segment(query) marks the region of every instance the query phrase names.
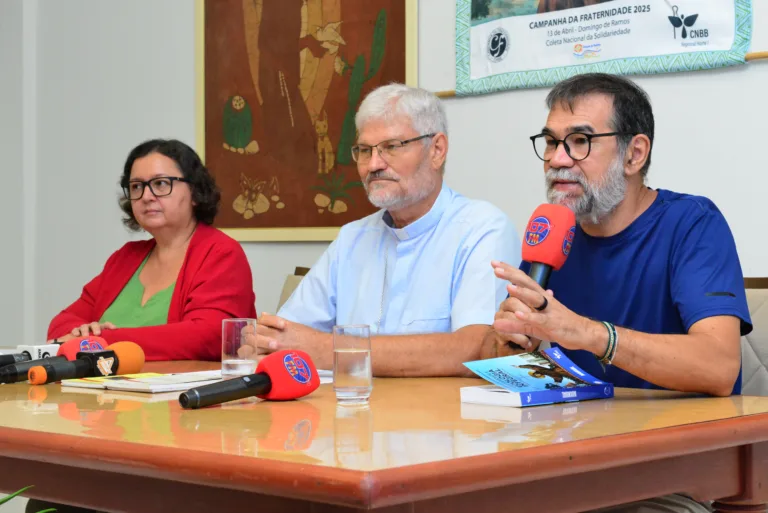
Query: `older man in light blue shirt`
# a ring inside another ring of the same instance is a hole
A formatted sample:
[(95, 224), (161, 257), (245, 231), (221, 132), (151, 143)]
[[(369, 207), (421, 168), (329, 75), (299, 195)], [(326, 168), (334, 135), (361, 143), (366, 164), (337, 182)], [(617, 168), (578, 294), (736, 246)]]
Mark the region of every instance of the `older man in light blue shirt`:
[(259, 355), (287, 348), (306, 350), (320, 369), (332, 367), (332, 339), (330, 333), (334, 325), (369, 324), (372, 336), (372, 362), (374, 374), (382, 376), (444, 376), (468, 374), (461, 362), (479, 359), (483, 339), (494, 319), (498, 306), (507, 296), (505, 282), (496, 278), (490, 261), (520, 262), (520, 242), (512, 223), (499, 209), (486, 202), (467, 199), (442, 183), (448, 146), (446, 117), (440, 101), (430, 92), (393, 83), (372, 91), (362, 103), (355, 119), (359, 135), (352, 152), (369, 199), (383, 210), (342, 227), (338, 236), (276, 316), (263, 314), (249, 343)]

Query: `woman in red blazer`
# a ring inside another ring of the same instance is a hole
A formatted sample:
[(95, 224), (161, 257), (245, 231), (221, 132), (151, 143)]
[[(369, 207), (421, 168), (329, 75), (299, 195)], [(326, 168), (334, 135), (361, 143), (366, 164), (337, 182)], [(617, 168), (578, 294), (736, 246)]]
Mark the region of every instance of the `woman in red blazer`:
[(125, 164), (121, 182), (125, 197), (120, 203), (126, 215), (124, 222), (130, 229), (147, 231), (153, 239), (127, 243), (108, 259), (101, 273), (85, 285), (79, 299), (65, 309), (50, 322), (47, 338), (61, 341), (91, 333), (105, 338), (108, 342), (133, 341), (142, 347), (148, 360), (219, 360), (221, 356), (221, 327), (223, 319), (236, 317), (255, 318), (256, 313), (250, 266), (239, 243), (211, 226), (218, 209), (220, 194), (212, 177), (192, 148), (176, 140), (150, 140), (136, 147), (129, 155)]

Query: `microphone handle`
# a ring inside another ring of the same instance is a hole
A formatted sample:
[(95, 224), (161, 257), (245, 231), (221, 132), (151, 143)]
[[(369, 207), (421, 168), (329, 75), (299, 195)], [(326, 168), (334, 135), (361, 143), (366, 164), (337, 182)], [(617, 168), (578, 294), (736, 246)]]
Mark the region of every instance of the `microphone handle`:
[(81, 359), (76, 359), (72, 361), (65, 360), (61, 362), (50, 362), (40, 365), (45, 369), (47, 377), (45, 384), (59, 381), (67, 379), (78, 379), (86, 377), (92, 377), (95, 375), (89, 361)]
[(27, 354), (10, 354), (0, 355), (0, 367), (5, 367), (5, 366), (23, 362), (31, 360), (31, 356)]
[(230, 379), (191, 389), (179, 395), (179, 402), (183, 408), (195, 409), (268, 393), (271, 389), (272, 384), (269, 375), (265, 373), (259, 373)]
[(16, 383), (26, 381), (28, 377), (28, 373), (31, 368), (37, 366), (54, 361), (66, 362), (66, 358), (62, 356), (56, 356), (43, 359), (27, 361), (7, 366), (0, 368), (0, 383)]
[(549, 279), (552, 272), (552, 267), (548, 265), (542, 263), (536, 262), (532, 262), (530, 268), (528, 275), (535, 281), (544, 289), (546, 290)]
[[(547, 285), (552, 272), (552, 267), (543, 263), (535, 262), (531, 262), (528, 275), (540, 286), (546, 290)], [(507, 344), (514, 349), (526, 351), (527, 350), (518, 344), (508, 340)], [(527, 339), (531, 340), (530, 335)]]

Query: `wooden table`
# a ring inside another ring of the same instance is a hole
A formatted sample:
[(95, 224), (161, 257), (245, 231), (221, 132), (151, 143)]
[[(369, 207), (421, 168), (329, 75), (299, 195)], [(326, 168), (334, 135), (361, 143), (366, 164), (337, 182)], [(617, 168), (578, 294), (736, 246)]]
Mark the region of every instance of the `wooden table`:
[[(184, 511), (328, 512), (373, 509), (385, 512), (511, 512), (578, 511), (676, 492), (686, 492), (701, 500), (730, 498), (718, 506), (724, 511), (763, 511), (768, 495), (768, 398), (750, 397), (710, 398), (674, 393), (619, 389), (614, 399), (522, 409), (468, 406), (459, 402), (459, 387), (478, 384), (474, 379), (376, 379), (369, 410), (349, 410), (337, 407), (330, 384), (304, 399), (285, 403), (244, 401), (201, 410), (182, 410), (174, 397), (86, 390), (64, 390), (58, 385), (31, 387), (25, 384), (0, 386), (0, 490), (7, 492), (32, 484), (31, 496), (109, 511), (167, 512)], [(176, 372), (213, 368), (216, 364), (172, 362), (147, 365), (147, 371)]]

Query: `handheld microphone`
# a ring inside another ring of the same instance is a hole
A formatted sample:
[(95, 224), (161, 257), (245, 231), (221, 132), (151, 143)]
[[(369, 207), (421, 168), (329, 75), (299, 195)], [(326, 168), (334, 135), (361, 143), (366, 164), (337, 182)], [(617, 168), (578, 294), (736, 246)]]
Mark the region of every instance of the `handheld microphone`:
[(542, 288), (546, 289), (552, 271), (560, 269), (565, 262), (570, 252), (575, 234), (575, 215), (570, 209), (564, 206), (555, 204), (541, 204), (533, 213), (528, 223), (522, 246), (522, 259), (531, 264), (528, 275), (538, 283)]
[(301, 350), (281, 350), (267, 356), (261, 360), (254, 374), (231, 379), (191, 389), (181, 394), (179, 400), (182, 407), (194, 409), (254, 396), (264, 399), (281, 401), (294, 399), (305, 396), (317, 389), (320, 383), (317, 371), (309, 356)]
[(40, 359), (35, 359), (5, 366), (0, 369), (0, 383), (17, 383), (28, 379), (28, 373), (31, 368), (52, 362), (63, 362), (75, 360), (78, 353), (84, 351), (95, 351), (107, 349), (108, 343), (101, 337), (91, 336), (71, 339), (65, 342), (60, 345), (50, 344), (56, 351), (56, 356), (53, 356)]
[(91, 336), (82, 337), (71, 339), (60, 345), (57, 355), (64, 356), (67, 360), (71, 361), (75, 360), (79, 352), (93, 352), (106, 350), (109, 345), (105, 339), (101, 337), (91, 335)]
[(31, 360), (31, 355), (28, 353), (23, 353), (19, 354), (6, 354), (0, 355), (0, 367), (3, 367), (17, 363), (25, 362)]
[(0, 355), (0, 368), (5, 366), (28, 361), (56, 356), (60, 346), (63, 342), (57, 342), (49, 344), (25, 345), (17, 345), (15, 354), (10, 354)]
[[(57, 356), (64, 342), (57, 342), (49, 344), (25, 345), (20, 345), (16, 347), (16, 353), (0, 355), (0, 368), (8, 365)], [(82, 350), (100, 350), (107, 346), (106, 341), (100, 337), (91, 336), (80, 338)], [(97, 348), (89, 349), (89, 344)], [(74, 359), (74, 352), (72, 357), (67, 359)], [(72, 347), (71, 343), (68, 347)]]
[(132, 342), (118, 342), (109, 346), (107, 350), (92, 352), (78, 352), (74, 361), (52, 361), (30, 368), (28, 375), (28, 379), (31, 385), (40, 385), (67, 379), (75, 379), (89, 377), (119, 375), (138, 373), (144, 365), (145, 357), (144, 353), (140, 346)]

